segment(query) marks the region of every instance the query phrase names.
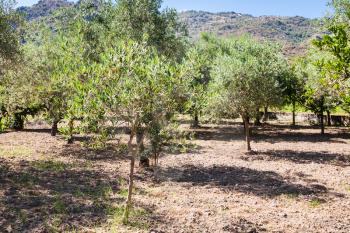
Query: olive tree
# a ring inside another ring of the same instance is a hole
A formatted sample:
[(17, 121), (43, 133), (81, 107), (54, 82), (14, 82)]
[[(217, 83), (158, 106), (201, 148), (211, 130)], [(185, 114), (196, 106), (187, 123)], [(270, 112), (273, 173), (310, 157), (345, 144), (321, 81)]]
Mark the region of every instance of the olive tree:
[(273, 53), (273, 47), (264, 42), (259, 42), (249, 38), (244, 37), (242, 38), (225, 40), (221, 42), (223, 50), (222, 54), (217, 57), (212, 74), (214, 79), (212, 83), (212, 102), (208, 107), (223, 116), (234, 118), (239, 114), (244, 121), (246, 138), (247, 151), (251, 151), (250, 138), (249, 119), (256, 116), (261, 107), (266, 107), (269, 101), (273, 102), (270, 92), (274, 93), (278, 99), (281, 91), (277, 78), (282, 70), (281, 67), (284, 68), (284, 63), (279, 60), (284, 58), (278, 53)]
[(324, 61), (321, 56), (322, 68), (327, 84), (327, 86), (334, 90), (340, 98), (342, 107), (346, 109), (349, 108), (348, 94), (350, 75), (349, 63), (350, 61), (350, 32), (349, 28), (350, 18), (350, 4), (348, 0), (331, 0), (329, 4), (333, 9), (332, 14), (326, 17), (324, 21), (325, 27), (328, 33), (314, 40), (313, 43), (321, 54), (330, 54), (333, 58)]
[(161, 54), (178, 61), (181, 60), (185, 53), (187, 37), (187, 30), (185, 25), (180, 22), (177, 12), (173, 9), (161, 9), (162, 0), (119, 0), (117, 3), (116, 16), (112, 24), (116, 29), (120, 38), (129, 39), (140, 42), (145, 41), (148, 45), (156, 48)]
[(301, 102), (305, 108), (309, 109), (317, 115), (320, 127), (321, 127), (321, 134), (325, 134), (324, 113), (326, 111), (330, 111), (333, 105), (336, 101), (338, 95), (328, 82), (327, 73), (325, 73), (323, 68), (326, 62), (333, 58), (324, 53), (320, 53), (316, 51), (309, 51), (308, 55), (299, 59), (296, 64), (295, 69), (296, 74), (298, 78), (303, 84), (303, 90), (301, 94)]
[(19, 27), (22, 23), (22, 20), (19, 14), (14, 10), (15, 1), (9, 0), (1, 0), (0, 3), (0, 61), (0, 124), (1, 124), (3, 116), (9, 113), (5, 106), (7, 100), (3, 99), (6, 97), (4, 95), (6, 91), (4, 75), (5, 75), (7, 71), (15, 70), (17, 65), (19, 64), (20, 52), (20, 40)]
[(214, 59), (216, 52), (213, 48), (214, 46), (202, 38), (202, 39), (192, 45), (188, 51), (182, 65), (186, 70), (188, 78), (191, 80), (188, 89), (187, 108), (193, 119), (192, 127), (199, 127), (199, 117), (202, 113), (206, 105), (208, 93), (208, 86), (211, 79), (211, 75), (212, 63)]
[[(96, 63), (84, 68), (85, 72), (83, 72), (86, 77), (81, 85), (82, 101), (82, 111), (85, 119), (97, 123), (110, 124), (114, 125), (121, 124), (127, 127), (129, 132), (128, 147), (130, 158), (130, 166), (128, 196), (123, 221), (125, 224), (128, 220), (129, 212), (132, 205), (132, 196), (135, 161), (140, 154), (141, 146), (143, 137), (148, 135), (143, 133), (149, 131), (156, 123), (169, 121), (176, 107), (177, 95), (177, 89), (182, 85), (178, 70), (169, 64), (164, 58), (160, 57), (154, 49), (148, 47), (147, 43), (139, 43), (128, 40), (119, 42), (115, 48), (112, 48), (101, 55), (101, 60), (104, 63)], [(138, 133), (142, 133), (141, 140), (135, 140)]]

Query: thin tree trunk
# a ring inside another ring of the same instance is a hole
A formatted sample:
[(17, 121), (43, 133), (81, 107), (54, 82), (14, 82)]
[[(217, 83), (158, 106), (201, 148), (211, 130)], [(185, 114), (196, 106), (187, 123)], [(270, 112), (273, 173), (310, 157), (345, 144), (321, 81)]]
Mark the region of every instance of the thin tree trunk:
[(292, 121), (292, 125), (295, 126), (296, 126), (296, 104), (294, 100), (293, 102), (292, 117), (293, 118)]
[(246, 116), (244, 119), (245, 128), (246, 144), (247, 151), (249, 152), (251, 151), (250, 138), (249, 120), (248, 116), (247, 118)]
[(324, 135), (325, 133), (324, 118), (324, 116), (323, 111), (320, 115), (320, 119), (321, 129), (321, 134)]
[(123, 221), (122, 219), (123, 224), (127, 224), (128, 222), (130, 211), (130, 210), (132, 207), (132, 195), (133, 189), (134, 173), (135, 161), (136, 157), (136, 153), (133, 147), (132, 143), (135, 133), (136, 132), (132, 131), (129, 138), (128, 145), (129, 155), (131, 155), (130, 165), (129, 182), (128, 191), (128, 195), (127, 199), (123, 216)]
[(321, 119), (320, 117), (321, 129), (321, 135), (324, 135), (325, 133), (324, 117), (324, 108), (325, 110), (324, 105), (324, 97), (322, 97), (322, 102), (320, 115)]
[(255, 122), (254, 120), (254, 125), (258, 126), (261, 125), (260, 118), (260, 112), (259, 108), (257, 108), (257, 112)]
[(267, 122), (268, 118), (268, 108), (266, 105), (264, 108), (264, 113), (263, 122)]
[(74, 120), (75, 119), (71, 118), (68, 123), (69, 132), (67, 133), (69, 133), (67, 143), (69, 144), (73, 144), (73, 136), (74, 124)]
[(144, 143), (144, 131), (143, 129), (139, 129), (136, 134), (136, 142), (139, 147), (139, 152), (140, 154), (144, 152), (145, 148)]
[(51, 136), (56, 136), (58, 131), (58, 125), (59, 121), (55, 120), (54, 120), (52, 124), (51, 132)]
[(195, 113), (192, 125), (193, 128), (198, 128), (199, 126), (199, 118), (198, 113)]
[(332, 126), (331, 119), (331, 114), (329, 110), (327, 110), (327, 124), (329, 127)]

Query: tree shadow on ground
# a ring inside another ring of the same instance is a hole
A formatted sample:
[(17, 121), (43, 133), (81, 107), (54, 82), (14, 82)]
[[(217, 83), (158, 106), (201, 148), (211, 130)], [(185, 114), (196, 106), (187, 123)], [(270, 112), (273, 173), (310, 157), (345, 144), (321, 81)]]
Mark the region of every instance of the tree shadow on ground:
[(256, 156), (254, 155), (247, 157), (248, 160), (284, 160), (291, 161), (298, 164), (306, 164), (310, 163), (325, 164), (340, 166), (345, 167), (350, 165), (350, 154), (348, 155), (333, 153), (322, 151), (323, 152), (307, 151), (303, 151), (281, 150), (269, 150), (267, 151), (259, 151)]
[(26, 129), (18, 130), (18, 132), (25, 132), (36, 133), (51, 134), (51, 129), (45, 128), (24, 128)]
[(327, 192), (327, 188), (321, 185), (311, 186), (306, 186), (290, 182), (284, 177), (275, 172), (269, 171), (260, 171), (242, 167), (230, 166), (224, 166), (202, 167), (189, 165), (182, 168), (177, 167), (175, 168), (167, 168), (160, 171), (161, 177), (175, 182), (188, 183), (194, 186), (206, 186), (219, 188), (226, 191), (235, 191), (247, 194), (251, 194), (259, 196), (272, 198), (283, 194), (290, 195), (316, 195)]
[(110, 162), (129, 159), (128, 158), (128, 152), (127, 147), (120, 145), (120, 146), (108, 144), (106, 147), (100, 149), (96, 149), (90, 148), (76, 144), (71, 144), (73, 145), (65, 145), (64, 147), (59, 154), (59, 156), (64, 157), (73, 157), (77, 159), (82, 159), (92, 161), (110, 161)]
[(350, 139), (350, 135), (348, 134), (327, 134), (321, 135), (317, 133), (295, 132), (290, 131), (290, 132), (265, 131), (260, 132), (256, 130), (256, 134), (252, 137), (253, 141), (258, 142), (268, 142), (274, 144), (274, 143), (285, 142), (308, 142), (313, 143), (326, 142), (335, 143), (345, 144), (347, 143), (343, 141), (343, 139), (347, 140)]
[(203, 140), (207, 141), (210, 140), (223, 141), (227, 141), (244, 140), (243, 127), (239, 125), (234, 125), (236, 126), (225, 126), (207, 127), (203, 127), (196, 129), (191, 129), (191, 132), (193, 132), (195, 138), (199, 140)]
[[(272, 125), (265, 124), (264, 126), (251, 126), (252, 134), (252, 140), (256, 142), (267, 142), (271, 143), (286, 142), (309, 142), (313, 143), (324, 142), (328, 142), (345, 144), (344, 139), (346, 140), (350, 139), (350, 134), (343, 129), (332, 129), (332, 133), (326, 133), (325, 135), (321, 135), (317, 132), (308, 132), (308, 130), (313, 130), (316, 128), (312, 126), (301, 126), (298, 128), (294, 128), (290, 126)], [(244, 127), (240, 124), (236, 124), (231, 126), (227, 125), (226, 126), (204, 127), (196, 129), (191, 129), (196, 139), (201, 140), (229, 141), (245, 140), (244, 131)], [(304, 132), (296, 131), (298, 130), (304, 130)]]
[(11, 163), (4, 160), (0, 160), (0, 196), (3, 196), (0, 201), (0, 232), (5, 232), (9, 231), (18, 232), (60, 232), (70, 230), (78, 230), (84, 228), (95, 227), (106, 223), (108, 217), (112, 216), (116, 213), (122, 213), (120, 209), (124, 202), (125, 195), (121, 194), (121, 186), (120, 182), (126, 182), (122, 178), (115, 174), (110, 174), (98, 169), (94, 169), (85, 167), (81, 164), (77, 165), (66, 163), (51, 161), (38, 161), (32, 162), (22, 161), (17, 164)]

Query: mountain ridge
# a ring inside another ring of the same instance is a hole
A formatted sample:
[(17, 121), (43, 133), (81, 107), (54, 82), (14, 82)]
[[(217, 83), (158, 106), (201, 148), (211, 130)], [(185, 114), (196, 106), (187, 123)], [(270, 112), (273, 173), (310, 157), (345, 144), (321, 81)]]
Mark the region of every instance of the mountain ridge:
[[(309, 41), (313, 38), (321, 33), (321, 22), (317, 19), (311, 19), (300, 16), (255, 16), (248, 14), (239, 13), (232, 11), (215, 13), (206, 11), (187, 10), (178, 13), (181, 21), (187, 24), (190, 37), (194, 39), (198, 39), (201, 32), (210, 32), (224, 37), (233, 36), (238, 36), (248, 34), (258, 39), (262, 39), (276, 41), (282, 44), (287, 55), (291, 56), (303, 53), (305, 50)], [(73, 7), (81, 1), (76, 3), (65, 0), (41, 0), (35, 5), (28, 7), (19, 7), (18, 11), (26, 14), (26, 18), (31, 21), (41, 17), (48, 16), (58, 9), (65, 7)]]

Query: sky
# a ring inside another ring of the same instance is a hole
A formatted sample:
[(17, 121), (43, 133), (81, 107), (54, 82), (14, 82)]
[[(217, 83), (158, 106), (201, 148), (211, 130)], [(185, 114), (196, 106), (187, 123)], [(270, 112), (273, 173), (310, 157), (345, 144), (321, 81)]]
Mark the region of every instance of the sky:
[[(164, 0), (163, 6), (166, 6), (177, 9), (178, 11), (191, 10), (200, 10), (213, 12), (232, 11), (239, 13), (245, 13), (257, 16), (265, 15), (288, 16), (302, 16), (310, 18), (315, 18), (324, 16), (327, 11), (327, 2), (330, 0)], [(19, 6), (25, 6), (32, 5), (38, 2), (38, 0), (17, 0)]]

